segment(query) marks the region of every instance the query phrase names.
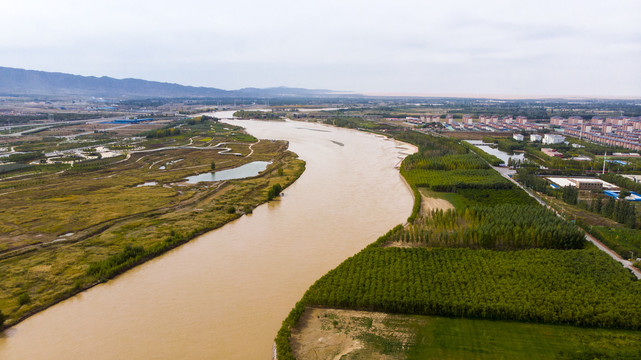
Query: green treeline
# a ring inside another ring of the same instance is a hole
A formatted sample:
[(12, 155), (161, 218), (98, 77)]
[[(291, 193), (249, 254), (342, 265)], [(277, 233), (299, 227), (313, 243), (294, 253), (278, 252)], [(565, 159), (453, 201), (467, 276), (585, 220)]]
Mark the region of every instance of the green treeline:
[(535, 249), (516, 251), (473, 250), (469, 249), (381, 248), (376, 247), (367, 249), (349, 259), (320, 279), (305, 294), (303, 301), (310, 305), (400, 313), (527, 321), (618, 328), (641, 329), (641, 284), (618, 264), (596, 249), (563, 251)]
[(563, 201), (569, 204), (576, 205), (578, 200), (579, 191), (577, 187), (573, 186), (565, 186), (564, 188), (563, 186), (561, 193), (561, 197)]
[(126, 245), (120, 252), (107, 258), (107, 259), (91, 264), (87, 270), (86, 275), (99, 281), (103, 282), (116, 276), (124, 272), (129, 269), (182, 244), (201, 233), (202, 231), (194, 230), (186, 234), (179, 234), (174, 232), (163, 241), (154, 244), (146, 248), (139, 246)]
[(206, 115), (202, 115), (202, 116), (187, 119), (185, 124), (191, 125), (195, 125), (209, 122), (213, 122), (218, 123), (219, 119), (215, 117)]
[(588, 229), (591, 235), (592, 235), (611, 249), (617, 253), (623, 258), (635, 258), (640, 257), (641, 253), (641, 230), (622, 228), (617, 228), (601, 226), (594, 226)]
[[(48, 119), (49, 115), (48, 113), (37, 113), (39, 114), (21, 115), (0, 115), (0, 124), (2, 125), (11, 124), (15, 125), (16, 124), (29, 123), (35, 120), (41, 120)], [(62, 121), (79, 120), (90, 119), (113, 116), (113, 114), (105, 113), (55, 113), (55, 121)]]
[(341, 117), (332, 117), (327, 119), (323, 121), (323, 123), (340, 127), (356, 129), (360, 127), (363, 120), (359, 118), (353, 117), (348, 117), (345, 116)]
[(272, 120), (276, 120), (280, 119), (280, 116), (272, 112), (254, 111), (239, 110), (235, 112), (234, 111), (233, 116), (242, 119), (257, 119)]
[(454, 192), (458, 189), (511, 189), (514, 185), (492, 169), (460, 169), (448, 171), (414, 169), (410, 170), (406, 170), (402, 168), (401, 173), (410, 183), (420, 187), (426, 187), (435, 191)]
[(145, 251), (142, 246), (136, 246), (126, 245), (124, 249), (119, 253), (112, 256), (102, 261), (90, 264), (86, 274), (99, 278), (102, 282), (117, 275), (139, 263), (141, 259), (145, 254)]
[(401, 173), (412, 186), (427, 187), (434, 191), (455, 192), (459, 189), (511, 189), (514, 185), (488, 166), (486, 162), (455, 139), (432, 136), (412, 131), (404, 131), (394, 135), (400, 140), (407, 141), (418, 146), (419, 151), (415, 154), (409, 156), (402, 162)]
[(620, 187), (628, 189), (636, 192), (641, 194), (641, 183), (632, 180), (616, 174), (607, 173), (600, 176), (603, 180), (614, 184)]
[(638, 215), (635, 204), (622, 199), (616, 200), (609, 196), (604, 202), (601, 198), (592, 199), (589, 203), (586, 201), (579, 201), (576, 203), (579, 208), (599, 214), (607, 218), (609, 218), (630, 228), (636, 228)]
[(584, 234), (573, 224), (568, 223), (555, 215), (555, 213), (541, 206), (499, 205), (491, 207), (481, 206), (471, 207), (460, 210), (437, 210), (395, 233), (390, 237), (390, 241), (409, 243), (416, 243), (430, 247), (460, 247), (484, 249), (510, 250), (534, 248), (559, 249), (582, 249), (585, 245)]
[(398, 131), (394, 132), (390, 132), (397, 140), (410, 143), (416, 145), (419, 149), (419, 154), (426, 158), (447, 155), (464, 154), (468, 153), (468, 149), (457, 140), (455, 139), (443, 137), (438, 137), (421, 133), (414, 131)]
[(165, 137), (176, 136), (181, 134), (181, 130), (178, 128), (170, 127), (172, 128), (164, 128), (152, 131), (146, 134), (147, 139), (148, 138), (161, 138)]
[(282, 186), (279, 184), (275, 184), (271, 186), (268, 191), (268, 201), (270, 201), (274, 199), (275, 197), (279, 196), (282, 191)]
[(528, 195), (528, 194), (517, 187), (514, 187), (510, 189), (457, 189), (456, 194), (460, 195), (465, 201), (465, 206), (475, 206), (479, 205), (488, 206), (513, 204), (516, 205), (538, 205), (538, 202)]
[(8, 162), (24, 163), (39, 159), (44, 158), (44, 153), (40, 151), (35, 151), (37, 152), (30, 152), (19, 154), (12, 154), (7, 157)]
[(466, 142), (461, 142), (461, 144), (478, 155), (480, 156), (490, 164), (493, 166), (498, 166), (503, 165), (504, 161), (494, 155), (492, 155), (473, 145)]
[(489, 165), (483, 160), (474, 154), (471, 153), (467, 154), (445, 155), (444, 156), (427, 158), (418, 153), (410, 155), (406, 158), (403, 164), (406, 170), (416, 169), (435, 170), (477, 169), (490, 169)]
[(0, 174), (6, 173), (10, 172), (24, 169), (32, 167), (32, 166), (26, 164), (16, 163), (11, 163), (9, 164), (4, 164), (0, 165)]
[(536, 191), (549, 195), (555, 195), (556, 190), (549, 185), (551, 184), (543, 178), (539, 176), (534, 172), (527, 168), (519, 168), (517, 172), (516, 178), (521, 184)]
[[(542, 193), (562, 199), (566, 203), (572, 205), (576, 205), (581, 209), (589, 211), (603, 216), (609, 218), (630, 228), (634, 228), (638, 226), (638, 221), (639, 215), (634, 204), (623, 199), (616, 200), (610, 196), (605, 200), (596, 195), (591, 195), (589, 201), (583, 200), (579, 200), (579, 191), (576, 187), (568, 186), (558, 189), (553, 189), (546, 180), (528, 169), (522, 168), (517, 171), (517, 178), (519, 182), (525, 186)], [(618, 175), (610, 174), (606, 174), (601, 177), (606, 181), (610, 181), (620, 186), (632, 189), (634, 185), (640, 185), (631, 181), (629, 183), (625, 182), (627, 179)]]
[(407, 222), (409, 223), (413, 223), (416, 219), (419, 214), (421, 207), (422, 200), (422, 196), (420, 192), (417, 187), (418, 186), (412, 185), (410, 185), (411, 188), (413, 193), (414, 199), (413, 207), (411, 215), (408, 217)]

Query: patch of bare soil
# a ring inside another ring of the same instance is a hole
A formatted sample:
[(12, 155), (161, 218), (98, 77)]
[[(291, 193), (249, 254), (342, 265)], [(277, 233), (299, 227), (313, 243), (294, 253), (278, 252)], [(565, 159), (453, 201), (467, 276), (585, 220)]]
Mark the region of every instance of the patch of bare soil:
[(292, 330), (291, 342), (293, 351), (297, 359), (306, 360), (372, 359), (376, 360), (405, 359), (405, 349), (414, 344), (416, 322), (420, 320), (401, 315), (392, 315), (384, 313), (349, 310), (307, 308), (296, 328)]
[(434, 210), (443, 210), (445, 211), (449, 209), (454, 209), (454, 207), (451, 203), (444, 199), (436, 198), (428, 196), (418, 189), (421, 194), (422, 198), (421, 209), (421, 214), (425, 215), (429, 213)]

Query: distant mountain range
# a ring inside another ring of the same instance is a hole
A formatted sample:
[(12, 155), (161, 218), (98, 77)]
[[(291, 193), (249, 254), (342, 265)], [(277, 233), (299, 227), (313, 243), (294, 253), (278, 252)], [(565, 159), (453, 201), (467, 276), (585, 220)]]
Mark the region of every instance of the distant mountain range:
[(0, 67), (0, 95), (68, 96), (90, 96), (108, 98), (141, 98), (162, 97), (166, 98), (189, 97), (267, 97), (316, 96), (320, 97), (333, 94), (331, 90), (315, 90), (281, 87), (261, 89), (255, 88), (245, 88), (238, 90), (224, 90), (215, 88), (186, 86), (177, 84), (135, 79), (117, 79), (105, 76), (101, 77), (75, 75), (63, 73), (38, 71), (4, 67)]

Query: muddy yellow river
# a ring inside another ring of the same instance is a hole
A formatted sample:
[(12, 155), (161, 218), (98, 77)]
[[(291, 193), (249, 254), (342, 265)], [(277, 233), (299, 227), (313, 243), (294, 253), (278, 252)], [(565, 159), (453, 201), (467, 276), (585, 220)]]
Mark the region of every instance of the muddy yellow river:
[(0, 359), (271, 359), (273, 340), (281, 323), (295, 303), (315, 280), (404, 220), (411, 212), (412, 196), (395, 167), (404, 155), (414, 151), (413, 147), (367, 133), (299, 122), (265, 122), (232, 120), (232, 124), (241, 125), (258, 138), (289, 140), (291, 149), (307, 162), (307, 169), (297, 182), (285, 190), (281, 199), (258, 207), (253, 213), (206, 234), (105, 284), (100, 285), (46, 310), (5, 331), (0, 336)]

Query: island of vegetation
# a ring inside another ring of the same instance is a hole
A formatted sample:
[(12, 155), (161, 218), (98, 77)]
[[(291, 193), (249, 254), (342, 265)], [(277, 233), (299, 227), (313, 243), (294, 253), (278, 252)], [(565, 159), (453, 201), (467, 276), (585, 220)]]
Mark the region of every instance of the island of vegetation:
[[(260, 204), (276, 197), (304, 171), (305, 163), (287, 149), (289, 143), (282, 141), (259, 140), (244, 132), (242, 128), (220, 123), (214, 117), (200, 116), (179, 120), (162, 120), (121, 128), (120, 132), (93, 132), (80, 136), (59, 133), (62, 129), (50, 129), (28, 139), (9, 143), (15, 154), (8, 157), (5, 165), (0, 164), (0, 267), (0, 322), (9, 327), (34, 313), (108, 279), (245, 214)], [(249, 178), (222, 181), (191, 183), (183, 181), (187, 176), (234, 168), (253, 161), (266, 161), (271, 163), (260, 175)]]

